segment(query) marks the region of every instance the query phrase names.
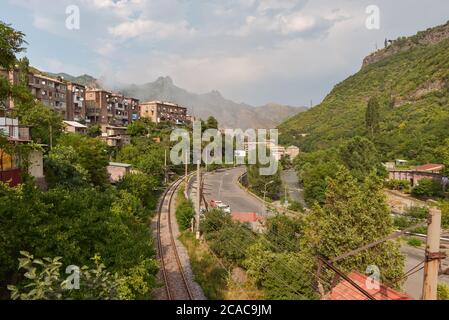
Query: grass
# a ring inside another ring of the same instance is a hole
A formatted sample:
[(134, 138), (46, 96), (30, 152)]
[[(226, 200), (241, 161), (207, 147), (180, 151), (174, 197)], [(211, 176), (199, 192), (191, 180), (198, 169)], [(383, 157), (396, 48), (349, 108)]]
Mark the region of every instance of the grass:
[(407, 244), (410, 246), (417, 248), (421, 247), (423, 245), (423, 241), (419, 239), (415, 238), (410, 238), (409, 240), (408, 238)]
[(187, 231), (182, 233), (180, 240), (184, 245), (188, 253), (195, 280), (202, 288), (205, 295), (209, 300), (254, 300), (263, 298), (263, 292), (256, 288), (250, 281), (246, 280), (242, 283), (234, 281), (227, 268), (215, 255), (211, 253), (207, 245), (195, 239), (195, 235)]

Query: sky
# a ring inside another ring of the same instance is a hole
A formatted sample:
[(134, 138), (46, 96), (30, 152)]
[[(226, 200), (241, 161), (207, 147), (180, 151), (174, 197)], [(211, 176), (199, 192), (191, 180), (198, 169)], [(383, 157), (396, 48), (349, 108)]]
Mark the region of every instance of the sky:
[[(231, 100), (257, 105), (273, 102), (297, 106), (306, 106), (319, 103), (334, 86), (359, 70), (364, 56), (383, 46), (385, 38), (392, 39), (445, 23), (449, 20), (449, 1), (443, 0), (195, 0), (0, 0), (0, 19), (25, 33), (28, 45), (26, 54), (34, 67), (51, 72), (64, 72), (74, 75), (88, 74), (104, 80), (107, 85), (150, 83), (161, 76), (170, 76), (176, 85), (192, 92), (203, 93), (217, 90)], [(367, 28), (366, 21), (371, 21), (373, 11), (367, 12), (367, 7), (375, 5), (379, 10), (379, 28)], [(72, 10), (73, 6), (79, 9), (79, 28), (74, 28)]]

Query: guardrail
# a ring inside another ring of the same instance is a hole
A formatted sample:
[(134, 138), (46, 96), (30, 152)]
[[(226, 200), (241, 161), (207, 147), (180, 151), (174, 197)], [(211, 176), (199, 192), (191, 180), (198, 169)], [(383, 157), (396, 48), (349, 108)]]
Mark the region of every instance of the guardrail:
[(245, 172), (237, 178), (237, 182), (239, 187), (246, 192), (255, 198), (259, 201), (263, 203), (266, 207), (270, 209), (271, 207), (275, 211), (283, 213), (286, 215), (290, 215), (297, 216), (303, 214), (305, 214), (305, 212), (298, 212), (294, 211), (281, 207), (275, 205), (263, 199), (259, 196), (254, 193), (249, 189), (242, 184), (242, 180), (244, 176), (247, 176), (247, 172)]

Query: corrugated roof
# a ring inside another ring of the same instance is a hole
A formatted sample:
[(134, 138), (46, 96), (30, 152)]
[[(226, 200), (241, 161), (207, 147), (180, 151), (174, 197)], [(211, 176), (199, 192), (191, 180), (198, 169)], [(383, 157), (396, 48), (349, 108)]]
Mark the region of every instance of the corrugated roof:
[(444, 167), (444, 165), (442, 164), (424, 164), (426, 165), (419, 166), (414, 169), (417, 171), (441, 171)]
[(87, 126), (84, 125), (78, 122), (74, 121), (64, 121), (64, 123), (70, 126), (78, 128), (82, 128), (87, 129)]

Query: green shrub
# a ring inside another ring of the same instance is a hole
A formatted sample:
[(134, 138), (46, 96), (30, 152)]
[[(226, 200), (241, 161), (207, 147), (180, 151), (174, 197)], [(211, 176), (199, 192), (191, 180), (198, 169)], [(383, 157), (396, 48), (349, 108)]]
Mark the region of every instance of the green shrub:
[(421, 197), (437, 197), (441, 196), (443, 192), (441, 183), (431, 179), (423, 179), (419, 181), (419, 185), (417, 185), (414, 189), (413, 187), (412, 193), (414, 196)]
[(397, 190), (402, 191), (407, 193), (410, 192), (411, 186), (409, 181), (403, 180), (387, 180), (385, 184), (387, 188), (393, 190)]
[(195, 211), (193, 203), (191, 200), (187, 200), (183, 199), (178, 205), (176, 211), (176, 216), (180, 230), (184, 231), (191, 227), (191, 224), (192, 220), (195, 216)]
[(407, 244), (413, 247), (421, 247), (423, 243), (420, 239), (414, 238), (410, 238), (407, 242)]
[(296, 201), (292, 201), (294, 202), (291, 202), (288, 208), (288, 210), (299, 212), (302, 212), (304, 209), (303, 205), (300, 203)]
[(438, 283), (438, 287), (437, 291), (438, 295), (438, 300), (449, 300), (449, 286), (446, 284), (440, 283), (439, 285)]

